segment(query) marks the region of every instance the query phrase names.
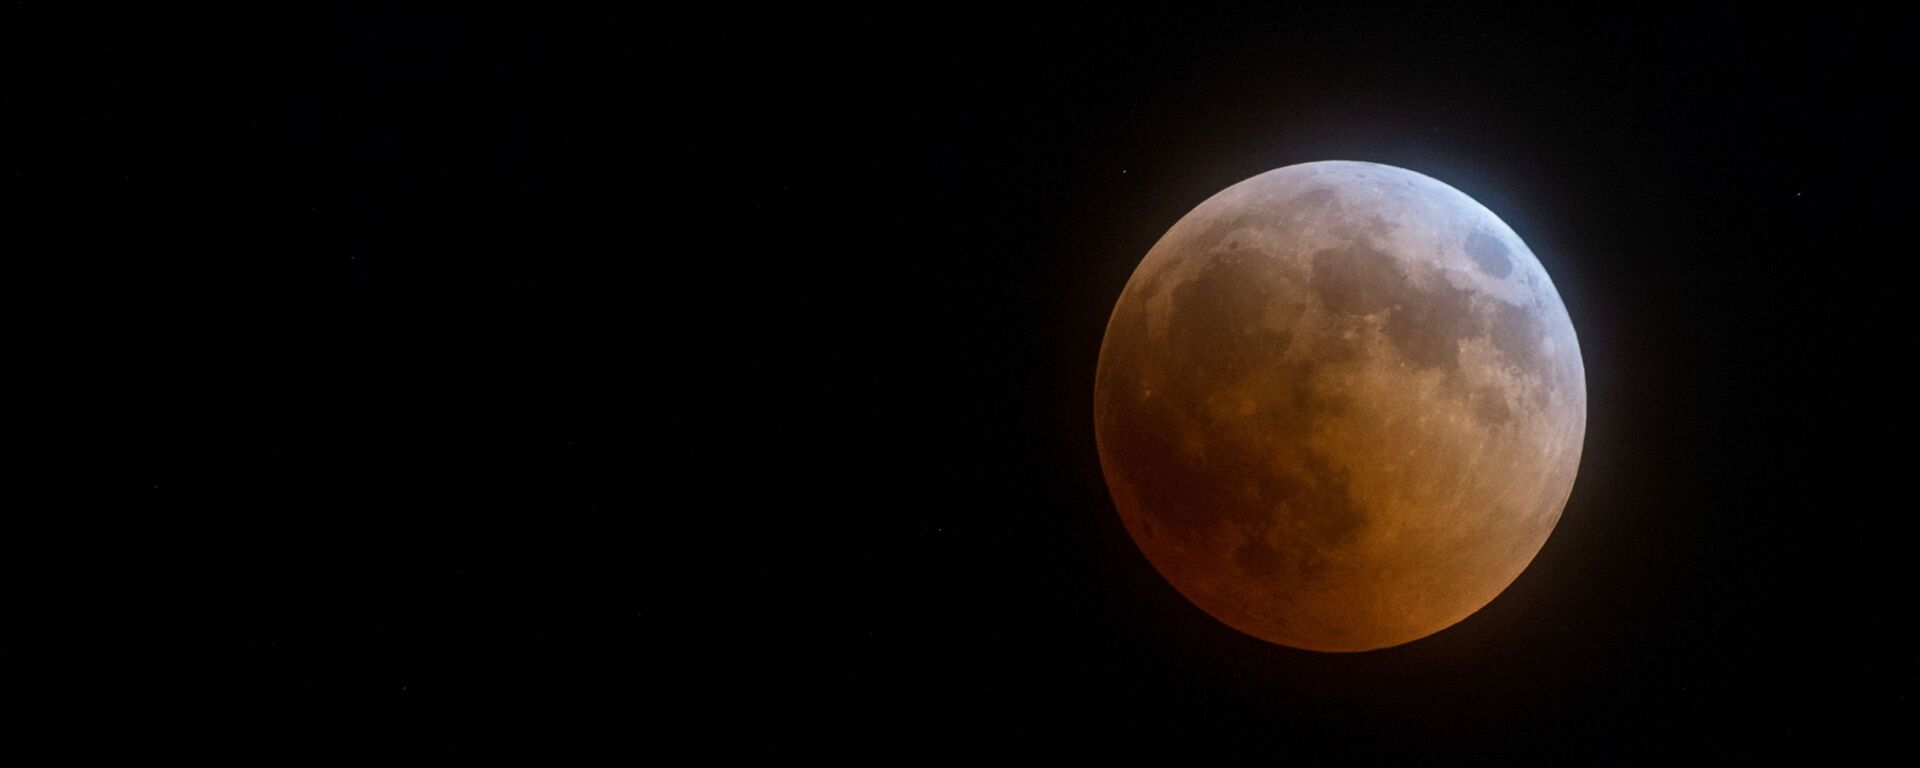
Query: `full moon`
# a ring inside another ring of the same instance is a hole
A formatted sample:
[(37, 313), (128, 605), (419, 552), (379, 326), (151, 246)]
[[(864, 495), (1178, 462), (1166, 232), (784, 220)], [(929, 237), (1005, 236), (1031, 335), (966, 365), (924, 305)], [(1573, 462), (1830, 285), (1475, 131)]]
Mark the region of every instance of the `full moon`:
[(1151, 248), (1124, 288), (1106, 327), (1095, 383), (1095, 428), (1102, 469), (1123, 524), (1152, 565), (1192, 603), (1230, 627), (1273, 643), (1315, 651), (1354, 652), (1400, 645), (1448, 628), (1488, 604), (1528, 566), (1556, 526), (1574, 484), (1587, 419), (1584, 367), (1572, 323), (1557, 291), (1536, 256), (1499, 217), (1463, 193), (1421, 173), (1369, 162), (1326, 161), (1287, 166), (1236, 183), (1188, 212)]

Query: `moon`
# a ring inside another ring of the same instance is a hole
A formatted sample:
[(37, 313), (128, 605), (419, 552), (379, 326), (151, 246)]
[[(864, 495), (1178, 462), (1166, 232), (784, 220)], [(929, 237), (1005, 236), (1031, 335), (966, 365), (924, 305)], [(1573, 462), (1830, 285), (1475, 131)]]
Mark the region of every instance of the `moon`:
[(1232, 185), (1186, 214), (1152, 247), (1126, 284), (1106, 327), (1095, 382), (1095, 432), (1103, 472), (1123, 525), (1154, 568), (1197, 607), (1236, 630), (1277, 644), (1314, 651), (1355, 652), (1400, 645), (1446, 629), (1488, 604), (1530, 564), (1561, 518), (1579, 467), (1586, 422), (1585, 372), (1574, 329), (1560, 296), (1536, 256), (1500, 217), (1441, 181), (1405, 169), (1367, 162), (1325, 161), (1282, 167)]

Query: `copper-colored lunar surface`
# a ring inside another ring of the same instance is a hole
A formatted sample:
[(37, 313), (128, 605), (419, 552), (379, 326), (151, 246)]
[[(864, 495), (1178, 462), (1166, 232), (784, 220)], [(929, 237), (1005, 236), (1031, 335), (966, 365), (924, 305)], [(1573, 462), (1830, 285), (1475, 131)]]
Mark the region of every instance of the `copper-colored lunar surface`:
[(1539, 261), (1513, 231), (1485, 207), (1445, 184), (1402, 168), (1334, 160), (1284, 167), (1235, 184), (1190, 211), (1161, 238), (1134, 272), (1111, 315), (1099, 359), (1095, 397), (1096, 437), (1110, 491), (1128, 531), (1155, 568), (1196, 605), (1233, 628), (1277, 644), (1322, 651), (1361, 651), (1406, 643), (1446, 628), (1485, 606), (1520, 574), (1548, 539), (1570, 494), (1581, 454), (1586, 406), (1583, 364), (1568, 313)]

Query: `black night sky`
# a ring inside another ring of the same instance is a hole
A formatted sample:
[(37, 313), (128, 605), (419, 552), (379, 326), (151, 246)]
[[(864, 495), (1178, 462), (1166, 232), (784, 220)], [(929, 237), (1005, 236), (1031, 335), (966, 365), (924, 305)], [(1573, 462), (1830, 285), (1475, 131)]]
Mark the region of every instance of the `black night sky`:
[[(1892, 116), (1900, 86), (1888, 18), (1276, 10), (1255, 13), (1168, 8), (1071, 16), (939, 11), (589, 15), (487, 11), (61, 18), (30, 10), (9, 28), (12, 100), (27, 130), (9, 149), (25, 307), (27, 451), (57, 470), (29, 473), (12, 507), (17, 622), (3, 648), (19, 749), (127, 758), (208, 753), (281, 762), (279, 756), (822, 757), (921, 762), (974, 756), (1616, 762), (1692, 754), (1833, 754), (1894, 737), (1915, 715), (1900, 528), (1908, 373), (1894, 214), (1910, 204)], [(1324, 158), (1387, 162), (1444, 180), (1492, 208), (1528, 242), (1558, 286), (1582, 341), (1590, 396), (1584, 463), (1563, 520), (1529, 570), (1481, 613), (1424, 641), (1368, 654), (1324, 655), (1273, 646), (1223, 627), (1178, 596), (1135, 549), (1108, 500), (1091, 431), (1093, 371), (1106, 318), (1134, 266), (1169, 225), (1211, 193), (1267, 169)]]

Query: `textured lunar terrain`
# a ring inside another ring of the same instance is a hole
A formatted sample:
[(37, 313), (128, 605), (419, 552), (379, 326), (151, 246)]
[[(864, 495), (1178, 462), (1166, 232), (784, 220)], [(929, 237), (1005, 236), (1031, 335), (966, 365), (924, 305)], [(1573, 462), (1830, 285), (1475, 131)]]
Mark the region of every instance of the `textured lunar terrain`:
[(1337, 161), (1283, 167), (1236, 184), (1202, 203), (1165, 233), (1134, 272), (1110, 317), (1098, 365), (1094, 416), (1102, 465), (1123, 524), (1154, 567), (1198, 607), (1235, 629), (1286, 646), (1325, 651), (1362, 651), (1405, 643), (1446, 628), (1485, 606), (1519, 575), (1546, 542), (1569, 497), (1580, 459), (1586, 416), (1584, 371), (1573, 327), (1559, 296), (1537, 258), (1504, 222), (1465, 194), (1429, 177), (1388, 165)]

